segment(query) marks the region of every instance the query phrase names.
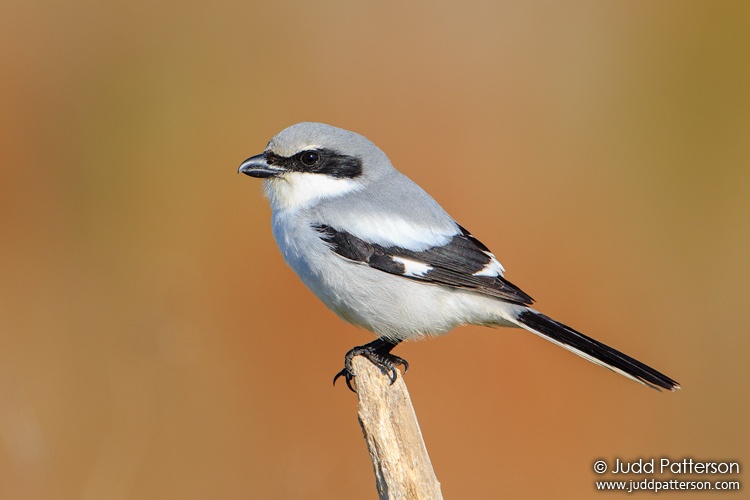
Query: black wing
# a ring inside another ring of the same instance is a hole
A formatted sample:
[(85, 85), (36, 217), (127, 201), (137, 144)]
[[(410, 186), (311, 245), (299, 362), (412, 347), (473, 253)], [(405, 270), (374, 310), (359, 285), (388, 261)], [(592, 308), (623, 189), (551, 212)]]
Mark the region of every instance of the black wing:
[(321, 238), (329, 244), (333, 251), (345, 258), (388, 273), (423, 282), (436, 284), (483, 293), (511, 303), (522, 305), (532, 305), (533, 298), (505, 279), (497, 272), (491, 272), (495, 265), (499, 270), (499, 264), (489, 249), (463, 228), (445, 245), (421, 251), (415, 251), (395, 246), (385, 246), (369, 243), (347, 232), (338, 230), (322, 223), (313, 226), (320, 234)]

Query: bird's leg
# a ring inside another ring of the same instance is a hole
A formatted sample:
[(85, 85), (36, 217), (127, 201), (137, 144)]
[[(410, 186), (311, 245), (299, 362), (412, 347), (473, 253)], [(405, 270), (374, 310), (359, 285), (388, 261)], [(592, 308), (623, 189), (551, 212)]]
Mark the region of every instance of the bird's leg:
[(365, 357), (378, 367), (384, 375), (388, 375), (390, 379), (390, 383), (393, 384), (397, 377), (397, 372), (396, 365), (400, 365), (404, 366), (404, 374), (409, 368), (408, 362), (399, 356), (393, 355), (390, 351), (401, 341), (383, 338), (379, 338), (371, 342), (362, 346), (355, 347), (346, 353), (345, 358), (345, 367), (335, 375), (333, 380), (334, 386), (336, 381), (339, 377), (343, 376), (349, 389), (356, 392), (351, 384), (351, 381), (355, 375), (352, 368), (352, 359), (356, 356), (361, 355)]

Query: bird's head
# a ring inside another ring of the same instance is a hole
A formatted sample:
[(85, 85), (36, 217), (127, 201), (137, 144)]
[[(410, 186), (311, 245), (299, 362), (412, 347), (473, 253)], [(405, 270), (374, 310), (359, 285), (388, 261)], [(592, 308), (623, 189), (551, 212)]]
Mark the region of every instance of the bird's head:
[(292, 209), (310, 206), (326, 198), (340, 196), (346, 193), (362, 189), (369, 183), (381, 176), (394, 170), (387, 156), (368, 139), (356, 133), (321, 123), (303, 122), (287, 127), (270, 140), (264, 152), (249, 158), (241, 164), (238, 171), (250, 176), (265, 179), (266, 191), (274, 210)]

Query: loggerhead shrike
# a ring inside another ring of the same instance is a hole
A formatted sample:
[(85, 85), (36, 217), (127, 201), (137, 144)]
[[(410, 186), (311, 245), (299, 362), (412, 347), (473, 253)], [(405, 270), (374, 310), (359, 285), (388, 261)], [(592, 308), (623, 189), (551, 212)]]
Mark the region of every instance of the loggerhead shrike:
[(462, 324), (521, 327), (583, 357), (652, 388), (679, 389), (677, 382), (652, 368), (530, 308), (534, 299), (503, 277), (504, 268), (487, 247), (454, 220), (430, 195), (393, 167), (387, 156), (368, 139), (355, 133), (324, 124), (305, 122), (290, 126), (271, 139), (263, 153), (243, 161), (238, 171), (264, 180), (264, 188), (271, 205), (273, 234), (286, 262), (319, 299), (344, 320), (373, 332), (379, 337), (366, 345), (355, 347), (346, 354), (344, 368), (333, 379), (343, 376), (351, 390), (353, 356), (364, 355), (395, 382), (398, 363), (409, 369), (406, 361), (390, 352), (401, 341), (443, 334)]

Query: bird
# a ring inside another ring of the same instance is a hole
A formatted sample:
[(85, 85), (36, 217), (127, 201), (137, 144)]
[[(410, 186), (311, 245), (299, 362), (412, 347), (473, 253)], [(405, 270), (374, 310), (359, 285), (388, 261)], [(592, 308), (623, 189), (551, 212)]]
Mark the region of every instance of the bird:
[(655, 369), (535, 310), (530, 296), (505, 278), (505, 270), (491, 250), (451, 217), (426, 191), (394, 167), (386, 154), (363, 135), (322, 123), (302, 122), (287, 127), (269, 141), (264, 151), (243, 161), (237, 172), (263, 180), (264, 192), (270, 203), (273, 235), (286, 263), (321, 301), (343, 320), (374, 333), (377, 339), (347, 351), (343, 369), (335, 375), (333, 382), (343, 376), (350, 390), (355, 375), (351, 359), (360, 354), (376, 365), (391, 384), (397, 379), (397, 365), (409, 370), (407, 361), (391, 352), (400, 342), (442, 335), (458, 326), (521, 327), (592, 362), (652, 388), (673, 391), (680, 388), (679, 383)]

